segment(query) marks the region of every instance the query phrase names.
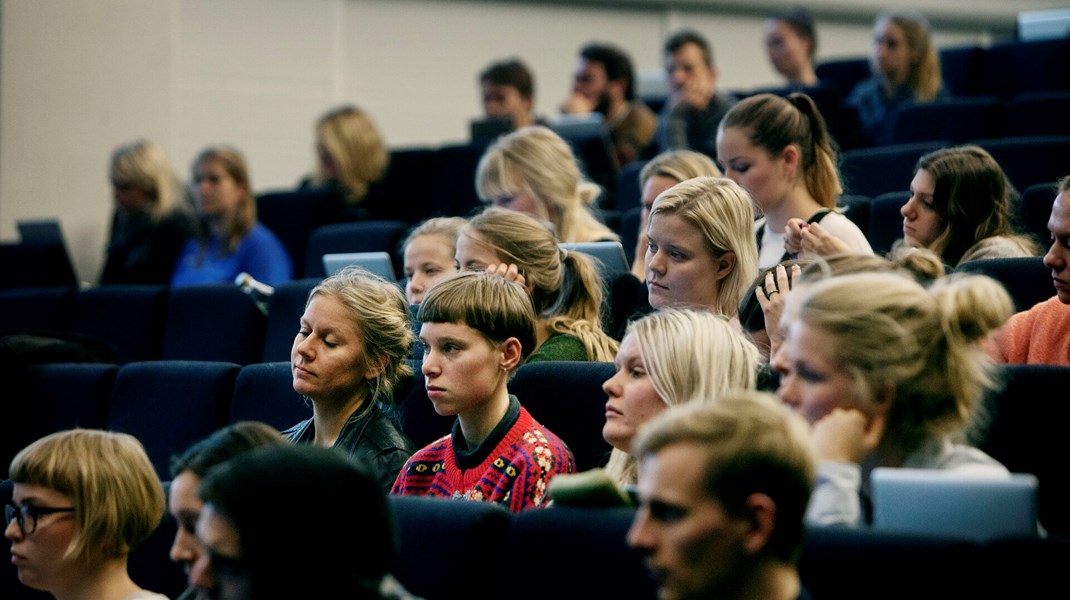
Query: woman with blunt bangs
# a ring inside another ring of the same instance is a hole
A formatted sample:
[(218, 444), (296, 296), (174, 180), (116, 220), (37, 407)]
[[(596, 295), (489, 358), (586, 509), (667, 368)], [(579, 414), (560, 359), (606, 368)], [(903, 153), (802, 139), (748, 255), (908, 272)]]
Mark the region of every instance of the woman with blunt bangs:
[(458, 236), (456, 261), (462, 271), (491, 271), (523, 285), (530, 293), (537, 317), (538, 335), (536, 346), (526, 362), (549, 360), (612, 361), (619, 344), (602, 329), (601, 316), (603, 292), (601, 276), (585, 254), (561, 249), (550, 230), (528, 215), (495, 207), (489, 207), (471, 219)]
[(690, 402), (712, 403), (731, 389), (755, 389), (760, 356), (757, 350), (725, 317), (706, 311), (666, 308), (645, 316), (629, 324), (615, 361), (617, 373), (602, 385), (608, 397), (603, 435), (613, 448), (606, 470), (611, 479), (623, 488), (637, 483), (636, 459), (632, 452), (632, 440), (643, 424), (669, 407)]
[(393, 390), (400, 380), (413, 374), (406, 361), (415, 339), (409, 320), (409, 306), (399, 287), (359, 267), (349, 267), (324, 280), (311, 291), (291, 351), (291, 366), (294, 390), (309, 400), (314, 416), (282, 432), (290, 441), (324, 447), (335, 447), (368, 463), (387, 493), (399, 471), (416, 448), (381, 407), (394, 405)]
[(144, 590), (130, 578), (127, 567), (130, 551), (150, 536), (164, 515), (165, 497), (161, 483), (141, 443), (129, 434), (83, 429), (74, 429), (54, 433), (37, 440), (19, 452), (12, 461), (9, 472), (14, 485), (12, 499), (5, 507), (5, 536), (11, 543), (12, 563), (16, 566), (20, 581), (29, 587), (49, 592), (58, 600), (166, 600), (166, 596)]
[(738, 304), (749, 283), (758, 272), (756, 244), (752, 232), (754, 215), (750, 200), (744, 190), (727, 178), (697, 177), (680, 183), (659, 195), (651, 210), (647, 232), (648, 244), (645, 260), (649, 302), (654, 309), (670, 306), (710, 310), (730, 318), (735, 318)]
[(782, 328), (788, 336), (773, 362), (782, 379), (777, 392), (781, 399), (813, 424), (813, 441), (818, 459), (818, 485), (806, 517), (811, 523), (857, 525), (864, 521), (862, 507), (869, 499), (868, 483), (871, 470), (877, 466), (957, 470), (984, 475), (1005, 476), (1008, 470), (983, 452), (959, 442), (966, 428), (975, 421), (982, 396), (996, 385), (991, 363), (979, 342), (1004, 323), (1013, 310), (1011, 299), (999, 283), (985, 276), (948, 276), (938, 280), (927, 290), (908, 276), (892, 273), (866, 273), (836, 276), (804, 285), (787, 296)]
[(794, 93), (785, 98), (772, 94), (759, 94), (741, 101), (726, 114), (719, 127), (717, 137), (718, 159), (727, 177), (736, 182), (749, 193), (761, 218), (754, 225), (759, 251), (759, 268), (767, 268), (790, 258), (813, 256), (801, 246), (800, 234), (809, 228), (825, 231), (843, 242), (850, 251), (871, 254), (872, 250), (863, 232), (835, 208), (842, 190), (834, 144), (827, 131), (824, 119), (811, 98), (804, 94)]
[(583, 180), (576, 158), (567, 142), (549, 128), (542, 126), (529, 126), (502, 137), (487, 149), (477, 165), (476, 188), (481, 199), (495, 206), (528, 214), (539, 220), (552, 225), (553, 231), (560, 242), (569, 243), (618, 240), (619, 236), (596, 218), (589, 209), (602, 191), (596, 184)]

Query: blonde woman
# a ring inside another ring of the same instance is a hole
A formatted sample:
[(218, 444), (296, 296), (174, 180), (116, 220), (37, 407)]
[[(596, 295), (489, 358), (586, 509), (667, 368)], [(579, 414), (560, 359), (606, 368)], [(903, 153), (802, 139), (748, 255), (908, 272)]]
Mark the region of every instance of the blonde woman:
[(334, 109), (321, 116), (316, 126), (317, 171), (310, 184), (331, 189), (337, 192), (341, 200), (336, 218), (340, 220), (353, 220), (368, 217), (364, 202), (372, 185), (381, 179), (387, 169), (389, 161), (389, 152), (375, 123), (367, 113), (356, 106), (346, 105)]
[(411, 305), (420, 304), (427, 291), (436, 283), (456, 272), (455, 258), (457, 237), (468, 221), (461, 217), (434, 217), (424, 221), (413, 228), (401, 245), (402, 251), (406, 298)]
[(636, 484), (636, 460), (631, 451), (633, 438), (642, 425), (671, 406), (692, 402), (712, 403), (731, 389), (755, 389), (760, 357), (756, 348), (724, 317), (710, 312), (668, 308), (645, 316), (629, 324), (615, 361), (617, 372), (602, 385), (608, 397), (603, 437), (614, 447), (605, 471), (617, 485), (626, 487)]
[(487, 149), (477, 165), (476, 186), (479, 197), (492, 205), (528, 214), (551, 225), (559, 241), (569, 243), (616, 240), (620, 237), (594, 216), (590, 208), (600, 193), (600, 188), (594, 183), (584, 181), (575, 157), (567, 142), (545, 126), (528, 126), (502, 137)]
[(239, 150), (225, 146), (215, 146), (202, 151), (193, 163), (193, 193), (200, 219), (200, 227), (197, 238), (188, 242), (175, 267), (170, 284), (174, 286), (232, 282), (241, 273), (247, 273), (254, 279), (272, 286), (292, 278), (292, 263), (284, 246), (269, 229), (257, 221), (257, 209), (245, 158)]
[(945, 98), (949, 95), (943, 85), (938, 53), (932, 41), (929, 24), (926, 18), (919, 12), (907, 10), (881, 13), (875, 20), (870, 58), (871, 77), (858, 83), (847, 97), (845, 103), (856, 110), (864, 141), (871, 145), (892, 144), (895, 112), (902, 106), (914, 103), (928, 103)]
[(679, 183), (658, 196), (651, 210), (647, 231), (648, 245), (645, 256), (646, 280), (650, 305), (655, 308), (674, 307), (704, 308), (733, 319), (738, 305), (749, 284), (758, 272), (756, 243), (752, 231), (754, 216), (750, 200), (745, 191), (728, 178), (698, 177)]
[(101, 284), (161, 284), (169, 281), (177, 259), (186, 243), (193, 234), (195, 226), (193, 212), (183, 197), (178, 179), (162, 147), (158, 144), (145, 140), (137, 140), (116, 148), (111, 157), (109, 178), (113, 189), (114, 208), (105, 264), (99, 279)]
[(648, 161), (640, 171), (639, 182), (641, 193), (641, 207), (639, 233), (631, 271), (640, 281), (645, 280), (645, 267), (644, 260), (647, 247), (646, 231), (651, 208), (658, 195), (674, 185), (688, 179), (703, 176), (721, 176), (721, 172), (711, 158), (702, 153), (689, 150), (670, 150), (659, 154)]
[(314, 415), (281, 433), (292, 442), (337, 448), (366, 462), (372, 469), (384, 492), (388, 492), (402, 466), (416, 448), (380, 407), (393, 405), (393, 389), (402, 378), (412, 374), (406, 361), (415, 338), (410, 328), (409, 307), (398, 286), (358, 267), (349, 267), (323, 281), (310, 292), (291, 351), (291, 366), (294, 390), (311, 402)]
[(496, 207), (490, 207), (469, 220), (457, 240), (456, 261), (462, 271), (491, 271), (522, 284), (531, 294), (537, 318), (538, 332), (535, 349), (526, 362), (548, 360), (612, 361), (619, 344), (603, 330), (601, 322), (602, 282), (597, 270), (584, 254), (562, 250), (550, 230), (528, 215)]
[(774, 365), (782, 378), (777, 392), (781, 399), (813, 424), (813, 441), (818, 461), (818, 484), (806, 518), (813, 524), (859, 525), (863, 522), (862, 507), (868, 495), (869, 474), (875, 466), (959, 470), (985, 475), (1006, 475), (1007, 469), (983, 452), (957, 442), (974, 418), (983, 395), (995, 385), (991, 362), (979, 342), (1008, 319), (1014, 308), (1008, 295), (998, 282), (983, 276), (949, 276), (937, 281), (927, 290), (911, 278), (897, 273), (865, 273), (835, 276), (800, 287), (787, 296), (782, 327), (788, 333), (782, 349), (774, 358)]
[(158, 525), (165, 512), (165, 497), (161, 483), (141, 443), (129, 434), (85, 429), (75, 429), (53, 433), (34, 442), (19, 452), (10, 465), (10, 479), (14, 483), (12, 499), (5, 507), (5, 536), (11, 543), (11, 559), (18, 571), (19, 580), (28, 587), (49, 592), (59, 600), (97, 599), (102, 600), (166, 600), (166, 596), (145, 590), (132, 581), (128, 573), (128, 557), (133, 548), (148, 538)]

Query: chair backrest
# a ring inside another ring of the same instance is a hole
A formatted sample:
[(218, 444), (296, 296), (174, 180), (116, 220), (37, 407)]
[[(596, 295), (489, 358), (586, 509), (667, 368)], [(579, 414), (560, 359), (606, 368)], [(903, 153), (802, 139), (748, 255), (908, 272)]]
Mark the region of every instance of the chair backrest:
[(941, 48), (938, 50), (941, 68), (941, 73), (945, 87), (952, 97), (973, 96), (979, 93), (982, 74), (981, 70), (985, 49), (977, 45), (962, 46)]
[(1039, 481), (1038, 499), (1039, 521), (1050, 534), (1070, 534), (1070, 488), (1066, 479), (1064, 431), (1066, 422), (1070, 419), (1070, 404), (1063, 401), (1061, 390), (1070, 389), (1070, 367), (1050, 365), (1003, 365), (998, 368), (1002, 388), (985, 399), (986, 423), (977, 429), (972, 440), (975, 444), (1013, 472), (1033, 474)]
[(409, 227), (408, 223), (398, 220), (369, 220), (328, 225), (317, 228), (310, 235), (306, 257), (305, 272), (306, 278), (322, 278), (326, 276), (322, 257), (327, 254), (358, 252), (386, 252), (395, 258), (394, 268), (400, 273), (401, 267), (397, 260), (399, 243)]
[(1017, 312), (1027, 310), (1039, 302), (1045, 301), (1055, 295), (1055, 290), (1052, 284), (1051, 272), (1043, 263), (1043, 256), (1031, 257), (978, 259), (962, 263), (955, 268), (955, 272), (987, 275), (1000, 282), (1011, 296)]
[(1054, 182), (1070, 173), (1070, 135), (1054, 136), (1027, 136), (977, 140), (973, 142), (988, 151), (997, 162), (1017, 189), (1021, 191), (1034, 184)]
[(1014, 95), (1009, 101), (1007, 107), (1007, 136), (1070, 135), (1070, 121), (1065, 118), (1070, 111), (1070, 89), (1044, 92), (1027, 92)]
[(606, 208), (615, 207), (616, 186), (620, 173), (620, 166), (617, 162), (612, 143), (600, 113), (591, 113), (583, 117), (567, 116), (560, 117), (550, 124), (551, 128), (571, 146), (581, 171), (591, 181), (601, 186), (604, 192), (599, 199), (599, 206)]
[(597, 242), (567, 243), (559, 243), (560, 248), (570, 251), (577, 251), (592, 257), (593, 261), (604, 277), (612, 273), (629, 271), (630, 267), (622, 244), (618, 241), (601, 241)]
[(624, 212), (640, 206), (642, 192), (639, 181), (639, 175), (649, 160), (637, 160), (621, 166), (616, 185), (616, 193), (614, 198), (616, 210)]
[(816, 75), (824, 83), (836, 86), (844, 96), (848, 95), (856, 84), (870, 76), (871, 73), (867, 57), (850, 57), (848, 58), (824, 60), (815, 66)]
[(620, 237), (622, 246), (623, 246), (629, 263), (634, 262), (639, 233), (639, 229), (641, 222), (641, 206), (636, 206), (626, 211), (622, 214), (617, 232)]
[(1021, 192), (1018, 222), (1025, 232), (1034, 236), (1041, 248), (1045, 248), (1051, 244), (1050, 233), (1047, 226), (1055, 199), (1058, 193), (1056, 183), (1040, 183), (1029, 186)]
[(237, 376), (227, 422), (232, 424), (241, 421), (258, 421), (266, 423), (280, 430), (284, 430), (312, 416), (312, 409), (300, 395), (294, 391), (292, 374), (289, 361), (279, 361), (253, 364), (243, 366)]
[(69, 328), (76, 288), (69, 286), (0, 289), (0, 330), (20, 330), (33, 329), (63, 331)]
[(902, 225), (903, 219), (900, 210), (910, 197), (909, 191), (884, 193), (874, 198), (870, 204), (869, 211), (869, 224), (866, 230), (867, 239), (875, 253), (880, 254), (888, 253), (895, 241), (903, 237)]
[(306, 278), (290, 281), (276, 286), (269, 302), (263, 347), (260, 360), (264, 362), (281, 361), (288, 361), (293, 343), (309, 294), (313, 288), (321, 282), (321, 278)]
[(458, 144), (443, 146), (435, 150), (431, 158), (429, 172), (426, 176), (429, 182), (433, 182), (429, 194), (427, 216), (468, 216), (482, 206), (475, 187), (477, 167), (485, 149), (483, 144)]
[(340, 205), (341, 200), (335, 191), (324, 189), (302, 189), (289, 191), (272, 191), (257, 195), (257, 219), (276, 235), (287, 251), (294, 267), (294, 277), (304, 277), (303, 270), (306, 261), (306, 253), (309, 236), (315, 228), (332, 222)]
[(912, 179), (916, 162), (925, 153), (950, 145), (949, 143), (938, 141), (921, 142), (870, 148), (857, 148), (843, 152), (841, 156), (841, 173), (844, 183), (845, 193), (865, 195), (874, 198), (884, 193), (906, 189)]
[(513, 515), (496, 503), (460, 501), (416, 496), (388, 496), (398, 529), (399, 551), (393, 574), (410, 593), (423, 598), (463, 598), (480, 589), (487, 594), (504, 586), (514, 592), (525, 587), (522, 582), (506, 575), (513, 558), (537, 555), (529, 554), (511, 555), (504, 551)]
[(433, 402), (427, 396), (424, 377), (421, 370), (422, 359), (411, 358), (406, 360), (413, 370), (413, 375), (400, 382), (394, 393), (395, 406), (391, 410), (392, 415), (396, 416), (402, 431), (413, 443), (417, 448), (421, 448), (451, 432), (456, 417), (439, 415), (435, 410)]
[(226, 424), (234, 389), (234, 384), (241, 366), (234, 363), (210, 361), (180, 361), (162, 360), (132, 363), (122, 366), (117, 374), (106, 423), (108, 429), (125, 432), (135, 436), (142, 442), (161, 480), (169, 479), (169, 462), (172, 456)]
[(564, 441), (573, 453), (577, 472), (605, 465), (612, 447), (602, 438), (602, 429), (605, 423), (605, 404), (608, 399), (601, 385), (615, 373), (615, 366), (609, 362), (549, 361), (523, 364), (509, 383), (509, 392), (515, 395), (536, 420)]
[(237, 286), (224, 284), (212, 284), (180, 287), (170, 289), (161, 356), (165, 360), (225, 361), (240, 364), (259, 362), (263, 349), (266, 318), (252, 299)]
[(988, 48), (983, 55), (981, 71), (984, 75), (978, 93), (1009, 98), (1017, 94), (1027, 92), (1070, 89), (1070, 37), (1061, 39), (1032, 41), (1011, 41), (995, 44)]
[(656, 584), (643, 562), (642, 555), (627, 544), (626, 535), (636, 512), (631, 508), (587, 508), (559, 506), (541, 510), (524, 511), (514, 516), (503, 556), (552, 556), (560, 568), (545, 569), (540, 575), (539, 590), (529, 586), (504, 585), (497, 587), (496, 599), (541, 597), (654, 599), (658, 597)]
[(9, 464), (15, 453), (38, 438), (54, 432), (77, 427), (95, 429), (104, 428), (118, 366), (105, 363), (47, 363), (27, 366), (17, 372), (17, 376), (10, 379), (5, 396), (10, 399), (2, 403), (5, 415), (4, 422), (10, 424), (0, 438), (0, 479), (7, 478)]
[(842, 194), (837, 201), (837, 207), (843, 209), (843, 214), (857, 226), (862, 231), (864, 235), (868, 235), (868, 230), (871, 210), (872, 198), (858, 194)]
[(646, 295), (642, 282), (629, 271), (619, 271), (605, 276), (605, 287), (601, 312), (603, 328), (605, 332), (619, 341), (627, 324), (628, 319), (636, 313), (645, 301)]
[(893, 142), (899, 144), (939, 140), (946, 140), (957, 143), (978, 139), (999, 137), (1004, 134), (1007, 110), (1005, 101), (995, 96), (953, 98), (937, 102), (907, 105), (897, 111), (893, 127)]
[(81, 290), (75, 295), (71, 326), (72, 330), (104, 340), (115, 348), (114, 361), (120, 365), (129, 362), (160, 359), (167, 313), (169, 288), (165, 285), (133, 285), (117, 284), (93, 287)]
[(431, 208), (430, 197), (432, 187), (436, 182), (429, 177), (431, 165), (435, 150), (430, 147), (415, 147), (394, 148), (390, 152), (390, 161), (386, 171), (381, 179), (371, 187), (365, 200), (369, 218), (379, 220), (398, 220), (415, 223), (423, 219)]

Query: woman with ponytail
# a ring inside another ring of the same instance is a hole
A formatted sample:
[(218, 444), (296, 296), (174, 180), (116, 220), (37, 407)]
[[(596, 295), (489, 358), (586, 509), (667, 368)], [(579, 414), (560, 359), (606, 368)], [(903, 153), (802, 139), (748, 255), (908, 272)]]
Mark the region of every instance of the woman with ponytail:
[(759, 248), (759, 267), (765, 269), (784, 260), (798, 257), (802, 247), (796, 242), (800, 231), (815, 223), (843, 242), (854, 252), (872, 254), (872, 250), (862, 231), (835, 208), (842, 189), (836, 163), (836, 151), (822, 116), (811, 98), (804, 94), (794, 93), (785, 98), (772, 94), (758, 94), (739, 102), (726, 114), (719, 127), (717, 138), (718, 160), (725, 174), (748, 192), (762, 217), (754, 224)]
[(598, 272), (586, 255), (561, 249), (553, 233), (544, 225), (526, 214), (490, 206), (472, 219), (461, 231), (457, 241), (456, 261), (461, 271), (488, 270), (522, 284), (531, 295), (538, 322), (536, 347), (526, 362), (553, 360), (613, 361), (619, 343), (604, 332), (601, 324), (602, 282)]
[(979, 342), (1004, 322), (1014, 310), (1011, 300), (1000, 284), (988, 277), (951, 275), (938, 280), (927, 290), (910, 277), (893, 273), (862, 273), (829, 277), (792, 290), (786, 299), (782, 328), (788, 335), (773, 364), (782, 377), (777, 393), (781, 399), (813, 424), (813, 441), (818, 459), (818, 484), (808, 510), (807, 521), (820, 525), (839, 524), (858, 525), (864, 522), (862, 507), (868, 500), (869, 474), (874, 467), (923, 468), (966, 471), (980, 475), (1007, 475), (1007, 469), (983, 452), (960, 442), (967, 427), (975, 422), (981, 397), (996, 385), (991, 363)]

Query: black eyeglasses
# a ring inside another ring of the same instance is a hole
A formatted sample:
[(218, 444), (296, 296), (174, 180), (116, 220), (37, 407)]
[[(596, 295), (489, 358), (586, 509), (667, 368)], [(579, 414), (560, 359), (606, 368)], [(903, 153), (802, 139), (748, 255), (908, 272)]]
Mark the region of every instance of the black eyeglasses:
[[(76, 509), (72, 507), (62, 508), (43, 507), (34, 505), (25, 505), (17, 506), (9, 502), (4, 507), (6, 522), (8, 525), (14, 518), (24, 537), (33, 534), (37, 527), (39, 517), (51, 514), (69, 512), (74, 512)], [(32, 524), (27, 529), (27, 519)]]

